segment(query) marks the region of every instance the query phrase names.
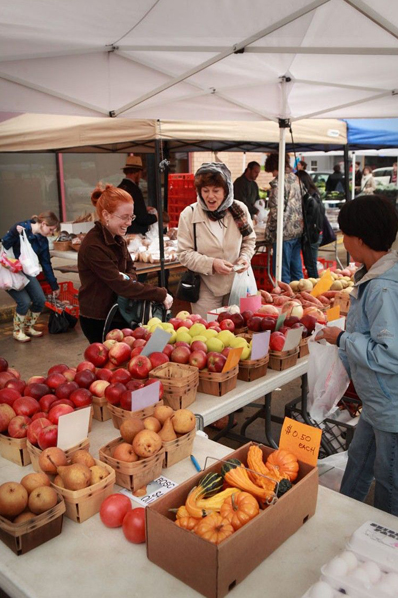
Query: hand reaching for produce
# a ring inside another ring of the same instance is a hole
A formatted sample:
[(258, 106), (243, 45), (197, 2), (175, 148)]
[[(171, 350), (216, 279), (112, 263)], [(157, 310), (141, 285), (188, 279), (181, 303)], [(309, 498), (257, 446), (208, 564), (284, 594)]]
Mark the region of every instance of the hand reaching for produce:
[(164, 305), (167, 310), (170, 309), (173, 303), (173, 298), (169, 293), (168, 295), (167, 293), (166, 298), (163, 303), (164, 303)]
[(231, 273), (233, 269), (233, 264), (225, 260), (219, 258), (215, 258), (213, 262), (213, 271), (216, 273), (224, 275)]
[(329, 343), (331, 344), (335, 344), (337, 343), (337, 339), (339, 335), (343, 330), (337, 327), (332, 327), (326, 326), (319, 332), (318, 332), (315, 338), (316, 341), (321, 340), (325, 340)]

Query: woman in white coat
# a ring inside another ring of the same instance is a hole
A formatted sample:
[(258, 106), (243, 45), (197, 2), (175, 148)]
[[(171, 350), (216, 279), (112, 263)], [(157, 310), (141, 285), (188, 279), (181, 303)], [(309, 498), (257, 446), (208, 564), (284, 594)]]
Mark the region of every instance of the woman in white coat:
[(372, 168), (368, 166), (364, 166), (361, 182), (361, 194), (374, 194), (376, 190), (376, 182), (373, 176), (372, 172)]
[[(191, 305), (191, 310), (205, 318), (209, 310), (227, 305), (237, 265), (241, 266), (238, 271), (243, 272), (249, 268), (255, 249), (255, 235), (250, 214), (245, 204), (233, 199), (233, 186), (229, 169), (222, 163), (206, 163), (199, 168), (195, 175), (195, 184), (198, 196), (198, 202), (184, 209), (180, 216), (178, 228), (178, 258), (182, 265), (201, 276), (200, 296), (198, 301)], [(196, 251), (194, 235), (196, 230)]]

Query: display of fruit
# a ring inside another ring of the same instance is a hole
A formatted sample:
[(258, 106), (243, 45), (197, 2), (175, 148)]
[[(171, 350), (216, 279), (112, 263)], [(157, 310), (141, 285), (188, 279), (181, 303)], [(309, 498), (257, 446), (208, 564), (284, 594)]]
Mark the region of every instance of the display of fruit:
[(19, 483), (11, 481), (0, 484), (0, 515), (16, 523), (21, 523), (35, 517), (47, 511), (55, 506), (58, 501), (58, 496), (55, 490), (51, 486), (50, 478), (44, 473), (32, 473), (24, 476)]
[(39, 462), (39, 466), (43, 471), (56, 476), (52, 482), (53, 485), (74, 491), (83, 489), (95, 484), (104, 479), (110, 474), (107, 468), (97, 463), (88, 451), (81, 449), (72, 454), (69, 461), (65, 452), (58, 448), (52, 447), (40, 453)]

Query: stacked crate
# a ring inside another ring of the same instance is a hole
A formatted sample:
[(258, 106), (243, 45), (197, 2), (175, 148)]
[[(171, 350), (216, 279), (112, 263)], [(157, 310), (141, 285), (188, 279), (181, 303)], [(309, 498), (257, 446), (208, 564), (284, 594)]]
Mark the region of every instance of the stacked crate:
[(170, 219), (169, 227), (177, 227), (180, 213), (185, 207), (196, 201), (196, 190), (194, 184), (194, 174), (190, 173), (178, 174), (169, 174), (168, 179), (168, 212)]
[[(267, 266), (268, 262), (268, 252), (271, 249), (267, 249), (267, 251), (257, 253), (252, 257), (251, 264), (258, 289), (266, 290), (269, 291), (273, 289), (273, 284), (269, 277), (268, 272)], [(270, 262), (270, 268), (272, 272), (272, 255), (269, 256)]]

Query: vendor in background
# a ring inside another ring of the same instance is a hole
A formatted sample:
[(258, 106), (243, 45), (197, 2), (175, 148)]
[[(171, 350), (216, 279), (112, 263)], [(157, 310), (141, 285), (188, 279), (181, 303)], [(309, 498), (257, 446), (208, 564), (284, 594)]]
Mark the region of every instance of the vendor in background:
[(149, 226), (157, 222), (157, 216), (154, 212), (154, 208), (147, 208), (139, 183), (143, 173), (143, 166), (141, 156), (128, 156), (123, 171), (125, 177), (117, 187), (126, 191), (130, 194), (134, 202), (135, 219), (128, 228), (127, 234), (140, 234), (145, 235), (148, 231)]
[[(26, 235), (42, 267), (43, 273), (55, 296), (59, 295), (59, 287), (51, 265), (51, 260), (49, 250), (49, 245), (47, 237), (52, 236), (59, 228), (59, 220), (53, 212), (46, 211), (25, 221), (18, 223), (11, 227), (2, 240), (3, 246), (6, 250), (12, 248), (15, 257), (20, 258), (20, 233), (25, 229)], [(32, 337), (43, 337), (43, 332), (35, 329), (34, 327), (45, 305), (46, 298), (39, 281), (34, 277), (26, 275), (30, 282), (20, 291), (12, 290), (6, 291), (17, 304), (13, 322), (14, 327), (13, 334), (14, 339), (22, 343), (29, 342)]]
[(344, 177), (342, 173), (341, 174), (341, 169), (340, 164), (336, 164), (333, 168), (333, 173), (329, 176), (327, 180), (325, 189), (327, 194), (334, 192), (334, 191), (344, 193)]
[(261, 169), (260, 164), (254, 161), (248, 162), (248, 164), (243, 174), (234, 181), (233, 188), (234, 198), (244, 203), (248, 209), (251, 216), (257, 215), (258, 211), (256, 207), (254, 207), (255, 202), (259, 199), (259, 189), (255, 179), (257, 179)]
[[(289, 164), (289, 157), (286, 155), (284, 178), (285, 189), (283, 223), (283, 241), (282, 274), (281, 280), (286, 283), (303, 278), (301, 255), (301, 240), (303, 233), (303, 219), (301, 190), (296, 175), (292, 173)], [(278, 171), (279, 153), (270, 153), (265, 162), (265, 171), (271, 173), (275, 177), (270, 183), (271, 189), (268, 203), (269, 211), (265, 235), (266, 244), (273, 244), (273, 272), (275, 277), (276, 236), (278, 205), (278, 187), (279, 175)]]
[[(208, 311), (228, 304), (229, 296), (235, 274), (234, 265), (240, 265), (239, 272), (243, 272), (248, 269), (255, 250), (255, 236), (249, 211), (246, 205), (242, 202), (234, 200), (233, 189), (230, 170), (222, 163), (215, 162), (203, 164), (195, 174), (195, 185), (198, 197), (197, 203), (185, 208), (180, 216), (178, 228), (178, 258), (182, 265), (201, 276), (200, 296), (198, 302), (191, 304), (191, 310), (205, 318)], [(197, 250), (195, 250), (194, 233), (194, 223), (196, 230), (196, 238)]]
[(345, 248), (353, 260), (362, 264), (355, 275), (355, 282), (346, 323), (346, 332), (337, 327), (326, 327), (317, 335), (316, 340), (323, 339), (339, 347), (339, 354), (362, 402), (362, 410), (353, 439), (348, 450), (348, 461), (339, 492), (362, 502), (366, 499), (373, 479), (375, 479), (374, 507), (398, 516), (398, 253), (390, 250), (398, 230), (398, 218), (395, 210), (389, 202), (377, 196), (368, 195), (359, 197), (343, 205), (338, 218)]
[(130, 224), (135, 220), (133, 198), (125, 191), (108, 184), (104, 188), (98, 185), (92, 194), (91, 200), (96, 209), (98, 220), (82, 241), (78, 256), (78, 269), (81, 285), (79, 292), (80, 321), (83, 332), (90, 343), (102, 341), (103, 330), (108, 313), (117, 300), (118, 295), (132, 299), (156, 301), (165, 305), (166, 309), (171, 308), (172, 300), (166, 289), (138, 282), (133, 262), (124, 239)]
[(376, 190), (376, 182), (372, 174), (372, 168), (366, 165), (363, 170), (361, 181), (361, 194), (373, 194)]

